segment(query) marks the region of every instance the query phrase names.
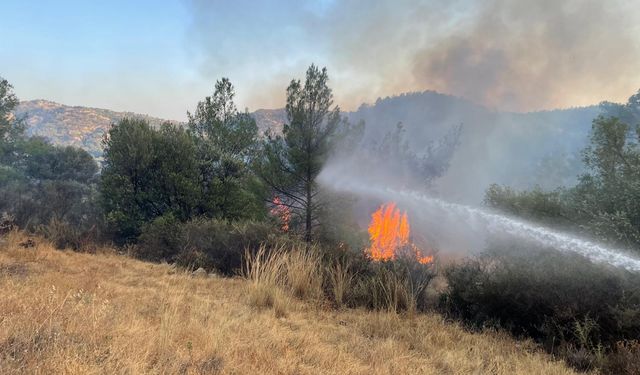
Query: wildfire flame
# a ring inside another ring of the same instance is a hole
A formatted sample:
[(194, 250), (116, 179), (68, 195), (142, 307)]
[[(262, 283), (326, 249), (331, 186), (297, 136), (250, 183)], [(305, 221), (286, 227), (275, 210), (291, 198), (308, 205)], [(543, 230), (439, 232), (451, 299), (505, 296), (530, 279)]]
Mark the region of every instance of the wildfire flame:
[(414, 244), (410, 242), (410, 227), (406, 211), (402, 214), (394, 202), (381, 205), (379, 209), (372, 214), (371, 222), (368, 229), (371, 245), (366, 251), (368, 256), (375, 261), (383, 261), (394, 260), (399, 256), (401, 251), (408, 251), (420, 264), (427, 264), (433, 262), (433, 256), (424, 256), (418, 247)]
[(273, 206), (270, 210), (270, 214), (278, 218), (280, 222), (280, 227), (283, 232), (288, 232), (290, 227), (289, 226), (290, 222), (291, 214), (289, 207), (283, 204), (283, 203), (278, 196), (275, 196), (272, 201)]

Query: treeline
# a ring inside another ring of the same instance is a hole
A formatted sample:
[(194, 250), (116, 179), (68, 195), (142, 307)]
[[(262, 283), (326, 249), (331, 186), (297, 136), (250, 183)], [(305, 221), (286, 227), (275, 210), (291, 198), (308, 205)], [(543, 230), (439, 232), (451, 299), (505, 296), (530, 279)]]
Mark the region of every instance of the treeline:
[(126, 118), (113, 125), (103, 139), (104, 161), (100, 172), (97, 164), (87, 152), (76, 148), (54, 146), (42, 138), (25, 136), (25, 120), (12, 114), (19, 102), (7, 80), (0, 81), (0, 210), (7, 220), (26, 230), (43, 234), (55, 241), (58, 246), (78, 249), (90, 243), (109, 241), (121, 246), (139, 244), (152, 238), (144, 232), (158, 233), (158, 228), (164, 228), (165, 246), (152, 251), (148, 245), (140, 254), (148, 259), (174, 261), (182, 250), (171, 237), (182, 237), (182, 225), (196, 219), (217, 221), (220, 228), (231, 223), (244, 223), (245, 229), (257, 226), (257, 222), (274, 229), (283, 224), (275, 222), (284, 218), (268, 214), (275, 204), (286, 212), (287, 229), (292, 234), (300, 234), (308, 242), (315, 241), (321, 223), (319, 217), (324, 205), (315, 180), (330, 150), (347, 128), (338, 107), (334, 106), (326, 69), (310, 66), (304, 81), (293, 80), (287, 90), (287, 123), (282, 134), (260, 136), (254, 119), (246, 112), (239, 112), (234, 103), (234, 88), (227, 78), (217, 81), (213, 94), (198, 103), (185, 126), (166, 123), (156, 129), (143, 119)]
[(213, 94), (197, 104), (195, 112), (189, 114), (186, 126), (166, 124), (157, 129), (142, 120), (126, 119), (114, 125), (104, 139), (104, 162), (99, 184), (100, 206), (113, 239), (118, 245), (135, 244), (139, 255), (147, 259), (177, 261), (229, 273), (239, 268), (244, 248), (250, 243), (256, 246), (279, 237), (299, 238), (307, 242), (337, 242), (342, 240), (330, 236), (324, 219), (331, 199), (326, 192), (321, 193), (316, 179), (329, 155), (339, 142), (350, 136), (351, 128), (333, 102), (327, 71), (312, 65), (307, 71), (305, 81), (293, 80), (287, 89), (287, 121), (281, 134), (259, 134), (255, 120), (246, 112), (240, 112), (234, 102), (235, 90), (228, 79), (217, 81)]
[[(230, 81), (224, 78), (216, 82), (212, 95), (197, 103), (186, 124), (166, 123), (156, 128), (143, 119), (126, 118), (113, 125), (103, 139), (104, 159), (100, 169), (88, 153), (79, 149), (54, 146), (40, 138), (25, 136), (25, 121), (11, 115), (18, 102), (7, 80), (2, 80), (2, 120), (0, 192), (3, 196), (0, 211), (20, 228), (45, 235), (62, 248), (91, 249), (95, 243), (114, 243), (147, 260), (176, 262), (231, 273), (238, 270), (244, 247), (282, 239), (353, 249), (359, 252), (366, 246), (366, 238), (352, 216), (353, 197), (339, 195), (318, 186), (317, 178), (331, 154), (347, 158), (364, 144), (364, 123), (350, 124), (334, 103), (327, 70), (311, 65), (303, 80), (292, 80), (286, 90), (286, 122), (281, 133), (259, 134), (255, 119), (247, 112), (238, 110), (234, 101), (235, 91)], [(461, 129), (457, 128), (439, 144), (438, 150), (421, 156), (408, 150), (403, 128), (399, 126), (378, 142), (368, 145), (365, 160), (373, 166), (381, 161), (407, 164), (402, 170), (416, 170), (420, 184), (444, 174)]]

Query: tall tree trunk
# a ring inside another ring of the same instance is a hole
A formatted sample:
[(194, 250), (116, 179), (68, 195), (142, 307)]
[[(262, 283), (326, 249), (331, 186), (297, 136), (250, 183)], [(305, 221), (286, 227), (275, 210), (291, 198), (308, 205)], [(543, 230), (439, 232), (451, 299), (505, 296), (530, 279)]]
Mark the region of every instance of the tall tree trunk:
[(306, 184), (306, 211), (305, 234), (305, 241), (309, 244), (312, 240), (312, 185), (309, 181)]

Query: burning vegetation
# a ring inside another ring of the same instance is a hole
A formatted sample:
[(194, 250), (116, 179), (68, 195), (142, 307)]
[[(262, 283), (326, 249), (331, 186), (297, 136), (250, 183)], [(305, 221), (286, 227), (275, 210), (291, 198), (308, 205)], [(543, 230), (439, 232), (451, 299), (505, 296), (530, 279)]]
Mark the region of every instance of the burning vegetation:
[(374, 261), (385, 261), (394, 260), (400, 257), (405, 257), (412, 258), (422, 264), (428, 264), (433, 262), (433, 256), (423, 254), (419, 247), (412, 243), (410, 236), (410, 226), (406, 211), (402, 212), (397, 208), (395, 203), (390, 202), (380, 206), (372, 215), (371, 222), (368, 229), (371, 245), (366, 251), (367, 255)]
[(270, 214), (276, 218), (277, 218), (279, 222), (280, 228), (283, 232), (288, 232), (290, 228), (290, 223), (291, 215), (290, 208), (282, 202), (282, 200), (277, 196), (275, 196), (272, 201), (272, 206), (270, 210)]

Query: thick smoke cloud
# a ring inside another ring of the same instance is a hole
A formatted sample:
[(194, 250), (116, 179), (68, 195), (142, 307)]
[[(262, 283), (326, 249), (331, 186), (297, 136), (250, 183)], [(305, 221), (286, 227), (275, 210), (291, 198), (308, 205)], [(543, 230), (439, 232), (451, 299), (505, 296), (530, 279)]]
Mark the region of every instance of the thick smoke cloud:
[(246, 1), (229, 2), (196, 0), (189, 3), (193, 13), (192, 31), (195, 54), (199, 56), (203, 74), (211, 79), (224, 74), (237, 78), (241, 98), (252, 108), (281, 106), (284, 101), (284, 88), (289, 78), (300, 76), (308, 64), (315, 62), (329, 67), (337, 102), (349, 109), (382, 96), (429, 89), (461, 96), (495, 109), (521, 111), (592, 104), (604, 100), (623, 101), (640, 86), (637, 64), (640, 59), (640, 14), (637, 1), (555, 0), (527, 1), (493, 0), (480, 2), (468, 1), (339, 1), (325, 0), (317, 2), (281, 1)]
[(606, 98), (625, 99), (618, 95), (631, 93), (640, 85), (640, 75), (636, 67), (640, 57), (637, 10), (640, 3), (617, 1), (523, 1), (495, 0), (486, 3), (467, 29), (439, 40), (432, 48), (425, 48), (416, 54), (413, 72), (417, 80), (433, 88), (476, 100), (491, 107), (509, 110), (526, 110), (592, 104)]

